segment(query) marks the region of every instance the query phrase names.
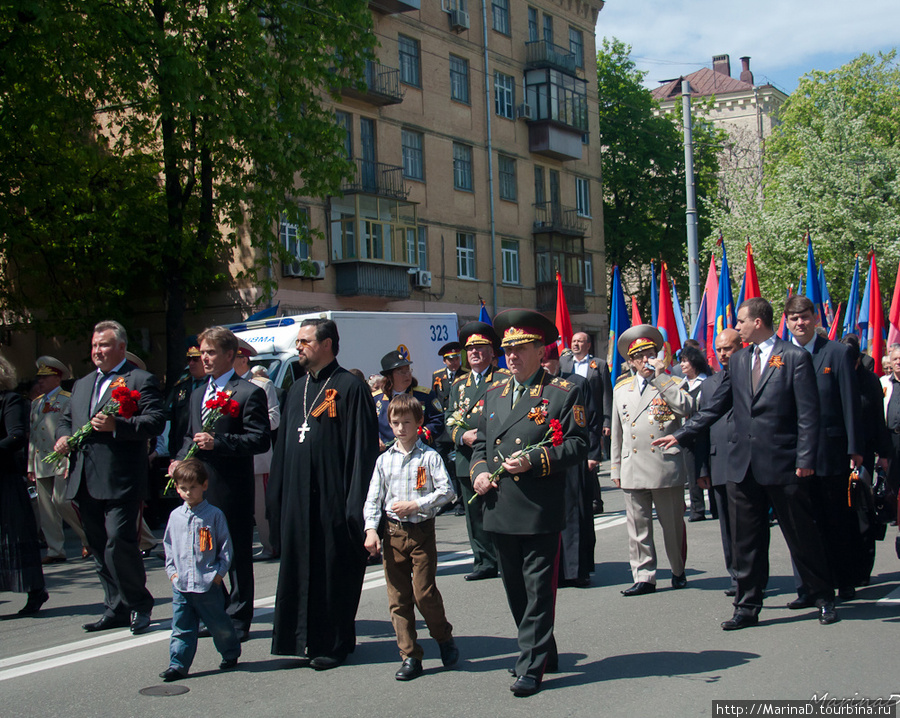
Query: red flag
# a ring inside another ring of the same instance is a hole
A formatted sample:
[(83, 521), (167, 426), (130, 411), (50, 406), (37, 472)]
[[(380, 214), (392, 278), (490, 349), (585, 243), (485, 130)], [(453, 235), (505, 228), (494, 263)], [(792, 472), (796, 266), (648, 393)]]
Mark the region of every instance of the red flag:
[(839, 303), (836, 312), (835, 312), (830, 326), (828, 338), (833, 341), (837, 339), (837, 334), (839, 321), (842, 307), (842, 303)]
[(746, 246), (746, 263), (744, 283), (744, 300), (755, 297), (761, 297), (761, 293), (758, 280), (750, 241)]
[(890, 346), (896, 343), (900, 343), (900, 265), (898, 265), (897, 277), (895, 283), (891, 305), (889, 313), (889, 323), (887, 345)]
[(875, 362), (874, 370), (877, 376), (883, 376), (882, 359), (885, 350), (884, 329), (884, 317), (874, 250), (871, 254), (871, 283), (869, 313), (870, 353)]
[(662, 332), (665, 342), (664, 347), (665, 359), (670, 365), (677, 351), (682, 349), (671, 296), (669, 289), (669, 284), (666, 274), (667, 264), (662, 262), (661, 267), (659, 301), (658, 305), (659, 309), (657, 328)]
[(706, 351), (707, 359), (711, 367), (716, 368), (720, 368), (715, 352), (715, 308), (717, 303), (718, 293), (718, 277), (716, 271), (715, 257), (711, 253), (710, 263), (704, 291), (706, 302), (706, 329), (705, 333), (706, 339)]
[(632, 294), (631, 298), (632, 310), (632, 314), (631, 325), (635, 326), (639, 325), (643, 323), (641, 319), (638, 307), (636, 296)]
[(558, 269), (556, 273), (557, 284), (556, 327), (558, 331), (559, 335), (558, 345), (560, 350), (567, 348), (571, 348), (571, 342), (573, 334), (569, 311), (567, 305), (564, 293), (561, 275)]

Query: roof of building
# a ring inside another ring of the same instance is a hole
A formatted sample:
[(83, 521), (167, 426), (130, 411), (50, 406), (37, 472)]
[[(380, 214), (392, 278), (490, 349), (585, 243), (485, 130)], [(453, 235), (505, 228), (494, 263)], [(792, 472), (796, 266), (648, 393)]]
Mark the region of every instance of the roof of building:
[(702, 68), (697, 71), (682, 77), (668, 81), (651, 91), (652, 96), (661, 102), (680, 96), (681, 92), (682, 80), (688, 80), (691, 85), (692, 95), (704, 97), (736, 92), (752, 91), (754, 85), (749, 82), (743, 81), (709, 68)]

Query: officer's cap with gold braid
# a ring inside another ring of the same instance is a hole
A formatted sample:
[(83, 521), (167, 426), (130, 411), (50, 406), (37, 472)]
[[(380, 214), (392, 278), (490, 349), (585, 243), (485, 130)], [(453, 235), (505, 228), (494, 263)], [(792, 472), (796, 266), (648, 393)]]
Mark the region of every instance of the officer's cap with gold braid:
[(641, 324), (626, 330), (619, 338), (617, 342), (617, 347), (620, 355), (624, 358), (628, 358), (639, 352), (649, 348), (657, 352), (663, 347), (664, 340), (660, 331), (655, 327), (645, 324)]
[(255, 356), (257, 353), (256, 349), (249, 344), (245, 340), (238, 338), (238, 347), (237, 351), (236, 356), (248, 358)]
[(438, 355), (444, 358), (448, 358), (459, 357), (461, 349), (460, 342), (449, 342), (443, 345), (438, 351)]
[(45, 355), (38, 358), (36, 362), (37, 369), (36, 376), (50, 376), (55, 375), (60, 377), (63, 381), (71, 376), (68, 368), (59, 360), (49, 355)]
[(200, 346), (194, 345), (187, 349), (186, 353), (186, 357), (190, 358), (192, 357), (199, 358), (201, 355), (199, 347)]
[(467, 348), (479, 345), (490, 345), (494, 347), (495, 351), (498, 351), (500, 346), (500, 339), (497, 333), (492, 326), (484, 322), (476, 321), (472, 321), (463, 326), (459, 333), (460, 343)]
[(559, 335), (555, 325), (545, 316), (535, 311), (520, 309), (511, 309), (499, 313), (494, 320), (494, 328), (501, 333), (503, 338), (501, 344), (503, 348), (513, 347), (531, 342), (537, 342), (546, 345), (556, 341)]

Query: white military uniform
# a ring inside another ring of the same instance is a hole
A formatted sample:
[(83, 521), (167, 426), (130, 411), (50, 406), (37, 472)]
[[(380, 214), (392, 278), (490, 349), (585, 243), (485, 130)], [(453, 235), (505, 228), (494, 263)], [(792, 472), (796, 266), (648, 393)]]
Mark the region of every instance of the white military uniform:
[(656, 583), (656, 553), (653, 538), (652, 512), (654, 505), (662, 528), (665, 546), (673, 576), (684, 574), (686, 551), (684, 518), (684, 490), (686, 479), (686, 464), (679, 445), (665, 450), (650, 445), (654, 439), (670, 434), (682, 425), (682, 419), (691, 415), (696, 409), (696, 399), (681, 388), (678, 380), (666, 374), (645, 380), (638, 375), (626, 376), (619, 380), (614, 388), (611, 435), (611, 478), (619, 481), (625, 497), (630, 561), (634, 582)]

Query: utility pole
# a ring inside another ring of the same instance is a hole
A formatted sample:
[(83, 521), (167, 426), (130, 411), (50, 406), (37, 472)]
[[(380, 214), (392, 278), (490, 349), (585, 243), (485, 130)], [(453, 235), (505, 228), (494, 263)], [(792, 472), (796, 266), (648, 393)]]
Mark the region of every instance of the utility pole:
[(694, 176), (691, 104), (691, 92), (689, 80), (682, 80), (682, 87), (686, 196), (686, 220), (689, 272), (690, 308), (690, 323), (693, 324), (699, 313), (700, 299), (699, 274), (699, 258), (696, 195)]

